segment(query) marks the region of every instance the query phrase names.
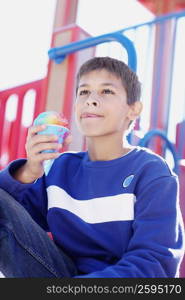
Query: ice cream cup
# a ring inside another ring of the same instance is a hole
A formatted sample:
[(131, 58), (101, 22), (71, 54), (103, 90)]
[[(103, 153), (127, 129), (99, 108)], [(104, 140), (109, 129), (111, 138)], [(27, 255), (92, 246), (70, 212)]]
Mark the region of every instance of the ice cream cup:
[[(38, 132), (38, 134), (49, 135), (56, 135), (58, 138), (58, 143), (61, 144), (62, 144), (66, 136), (68, 135), (69, 129), (65, 127), (60, 125), (50, 124), (45, 124), (47, 125), (46, 129), (42, 130), (43, 131)], [(45, 175), (47, 176), (54, 162), (54, 159), (48, 159), (50, 160), (45, 160), (43, 163)], [(53, 153), (58, 151), (54, 149), (47, 149), (49, 150), (44, 150), (41, 152)]]
[[(58, 113), (54, 111), (47, 111), (39, 114), (35, 120), (34, 119), (33, 125), (40, 125), (45, 124), (46, 128), (41, 131), (40, 131), (36, 134), (50, 135), (54, 135), (58, 137), (58, 144), (62, 144), (69, 132), (69, 128), (65, 127), (68, 123), (66, 119), (64, 118)], [(50, 159), (48, 160), (44, 160), (43, 164), (44, 166), (45, 175), (49, 175), (48, 174), (53, 164), (55, 159)], [(53, 149), (48, 149), (46, 150), (41, 151), (44, 152), (50, 153), (57, 152), (57, 150)]]
[[(52, 134), (50, 135), (56, 135), (58, 138), (58, 143), (61, 144), (62, 144), (64, 140), (68, 134), (69, 133), (69, 129), (65, 127), (60, 125), (50, 124), (46, 124), (47, 128), (37, 133), (39, 134), (48, 135)], [(58, 150), (52, 149), (54, 150), (50, 149), (49, 150), (45, 150), (42, 152), (53, 153), (51, 152), (55, 152)]]

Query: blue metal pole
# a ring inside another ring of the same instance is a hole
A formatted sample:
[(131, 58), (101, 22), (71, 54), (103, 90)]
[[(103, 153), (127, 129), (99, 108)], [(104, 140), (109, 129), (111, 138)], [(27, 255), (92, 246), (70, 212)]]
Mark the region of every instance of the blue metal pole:
[(78, 51), (104, 43), (109, 42), (116, 41), (118, 42), (126, 49), (128, 57), (128, 64), (130, 68), (134, 71), (136, 71), (137, 65), (137, 61), (135, 48), (132, 42), (125, 36), (122, 33), (118, 32), (115, 32), (107, 34), (95, 37), (91, 37), (80, 41), (74, 42), (64, 46), (60, 47), (53, 48), (48, 51), (49, 58), (53, 60), (57, 63), (61, 63), (65, 58), (68, 55), (77, 51)]

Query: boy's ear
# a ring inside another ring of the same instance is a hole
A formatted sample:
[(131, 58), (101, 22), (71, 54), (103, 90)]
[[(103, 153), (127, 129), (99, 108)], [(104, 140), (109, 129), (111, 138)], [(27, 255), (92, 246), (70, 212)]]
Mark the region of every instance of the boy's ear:
[(130, 120), (130, 121), (134, 121), (141, 113), (143, 106), (141, 102), (139, 101), (134, 102), (133, 104), (129, 105), (129, 110), (127, 115)]

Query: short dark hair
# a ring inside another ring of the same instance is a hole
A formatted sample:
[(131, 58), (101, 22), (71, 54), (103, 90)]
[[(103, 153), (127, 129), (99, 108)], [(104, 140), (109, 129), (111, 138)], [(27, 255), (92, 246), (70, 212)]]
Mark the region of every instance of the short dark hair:
[(121, 79), (124, 88), (125, 88), (127, 95), (127, 104), (130, 105), (134, 103), (135, 102), (140, 100), (141, 92), (141, 83), (139, 82), (137, 74), (128, 67), (124, 62), (114, 58), (108, 57), (95, 57), (85, 62), (80, 68), (77, 74), (76, 81), (76, 91), (77, 91), (80, 79), (82, 76), (92, 71), (97, 70), (104, 69)]

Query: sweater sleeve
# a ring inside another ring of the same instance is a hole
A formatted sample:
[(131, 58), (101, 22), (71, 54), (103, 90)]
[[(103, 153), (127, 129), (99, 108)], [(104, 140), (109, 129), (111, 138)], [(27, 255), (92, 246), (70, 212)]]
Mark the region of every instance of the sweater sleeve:
[(172, 277), (178, 277), (180, 264), (183, 257), (184, 249), (184, 229), (179, 205), (178, 192), (178, 181), (176, 176), (163, 176), (154, 180), (144, 187), (139, 187), (136, 195), (135, 214), (135, 219), (133, 223), (133, 234), (130, 240), (127, 251), (123, 255), (121, 259), (114, 265), (108, 267), (103, 270), (75, 277), (86, 278), (112, 278), (116, 277), (129, 278), (138, 278), (143, 277), (147, 278)]
[(15, 161), (14, 161), (4, 169), (0, 173), (0, 188), (7, 192), (27, 210), (32, 217), (44, 230), (48, 230), (47, 219), (46, 221), (47, 211), (47, 196), (44, 179), (44, 176), (33, 183), (25, 184), (21, 183), (13, 178), (12, 173), (14, 171), (23, 165), (27, 161), (24, 159), (20, 159)]

